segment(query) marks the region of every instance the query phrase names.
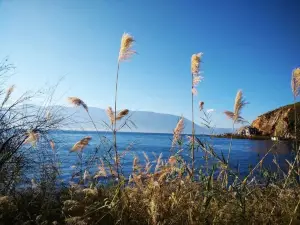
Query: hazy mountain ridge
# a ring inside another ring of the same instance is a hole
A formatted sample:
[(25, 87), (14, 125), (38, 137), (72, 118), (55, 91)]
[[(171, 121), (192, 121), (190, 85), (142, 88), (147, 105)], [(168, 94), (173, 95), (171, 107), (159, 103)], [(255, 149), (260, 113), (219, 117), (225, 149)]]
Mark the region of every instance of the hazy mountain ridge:
[[(128, 131), (148, 133), (172, 133), (179, 119), (179, 116), (168, 114), (144, 111), (130, 111), (130, 118), (134, 123), (138, 127), (131, 126), (131, 129), (124, 127), (121, 131)], [(88, 115), (85, 110), (81, 108), (69, 107), (62, 107), (61, 111), (64, 115), (69, 117), (69, 124), (61, 129), (68, 130), (95, 130), (95, 129)], [(96, 124), (98, 130), (107, 130), (104, 123), (110, 124), (105, 110), (100, 108), (93, 107), (89, 107), (89, 112), (93, 120)], [(197, 124), (195, 124), (195, 130), (196, 134), (211, 134), (211, 130), (208, 129)], [(185, 125), (184, 132), (185, 134), (191, 133), (192, 127), (192, 122), (185, 118), (184, 121)], [(228, 132), (231, 130), (223, 127), (214, 129), (214, 133), (218, 134)]]

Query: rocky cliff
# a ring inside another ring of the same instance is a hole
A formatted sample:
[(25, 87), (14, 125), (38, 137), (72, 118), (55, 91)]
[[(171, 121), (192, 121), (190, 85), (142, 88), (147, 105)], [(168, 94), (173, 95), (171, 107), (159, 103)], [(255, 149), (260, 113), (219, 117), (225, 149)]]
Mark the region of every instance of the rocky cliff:
[[(252, 127), (256, 128), (264, 135), (276, 136), (286, 138), (292, 138), (295, 136), (294, 127), (295, 122), (294, 115), (294, 105), (292, 104), (290, 105), (284, 106), (279, 108), (272, 111), (270, 111), (262, 115), (258, 116), (258, 118), (253, 121), (251, 125)], [(299, 137), (300, 131), (300, 120), (299, 122), (300, 114), (300, 102), (298, 102), (297, 104), (296, 102), (297, 122), (297, 134), (298, 138)]]

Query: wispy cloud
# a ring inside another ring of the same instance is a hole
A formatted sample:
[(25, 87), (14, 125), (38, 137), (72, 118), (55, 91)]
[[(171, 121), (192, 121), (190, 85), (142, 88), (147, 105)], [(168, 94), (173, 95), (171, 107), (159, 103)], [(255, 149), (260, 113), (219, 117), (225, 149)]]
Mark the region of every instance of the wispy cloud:
[(215, 109), (207, 109), (206, 113), (207, 112), (208, 113), (212, 113), (216, 111)]

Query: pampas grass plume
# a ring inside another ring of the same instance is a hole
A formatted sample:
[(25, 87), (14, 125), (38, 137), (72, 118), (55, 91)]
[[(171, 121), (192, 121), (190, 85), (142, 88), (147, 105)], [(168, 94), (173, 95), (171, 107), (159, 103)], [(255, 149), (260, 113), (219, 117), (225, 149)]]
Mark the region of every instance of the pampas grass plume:
[(121, 44), (119, 54), (119, 62), (122, 61), (129, 59), (132, 55), (136, 53), (137, 52), (132, 49), (134, 41), (135, 41), (133, 37), (129, 34), (128, 33), (124, 33), (121, 40)]
[(242, 117), (241, 116), (241, 112), (245, 105), (248, 104), (245, 100), (243, 96), (243, 94), (242, 90), (238, 90), (237, 94), (236, 95), (234, 106), (234, 112), (228, 111), (226, 111), (224, 112), (227, 117), (233, 120), (234, 123), (241, 123), (245, 122), (244, 118)]
[(191, 73), (194, 75), (198, 75), (200, 70), (200, 64), (203, 53), (201, 52), (197, 54), (193, 54), (191, 58)]
[(178, 141), (179, 140), (184, 128), (184, 121), (183, 117), (181, 117), (176, 126), (173, 132), (173, 136), (172, 147), (174, 147)]
[(86, 137), (82, 139), (76, 143), (74, 145), (71, 150), (72, 152), (75, 151), (82, 151), (84, 147), (86, 147), (91, 139), (93, 139), (89, 136)]
[(297, 69), (294, 69), (292, 73), (291, 86), (293, 94), (295, 98), (299, 95), (300, 83), (300, 68), (295, 68)]
[(68, 97), (68, 100), (72, 105), (80, 107), (78, 106), (82, 106), (88, 113), (88, 107), (85, 102), (80, 99), (76, 97)]

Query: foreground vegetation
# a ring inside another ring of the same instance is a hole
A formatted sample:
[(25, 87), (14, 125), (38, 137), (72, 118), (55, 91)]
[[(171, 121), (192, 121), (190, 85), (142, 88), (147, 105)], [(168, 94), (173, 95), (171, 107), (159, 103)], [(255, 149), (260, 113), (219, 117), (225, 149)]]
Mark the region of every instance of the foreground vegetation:
[[(241, 176), (238, 171), (231, 167), (230, 160), (231, 142), (228, 155), (217, 154), (210, 143), (197, 138), (194, 134), (194, 127), (188, 144), (184, 145), (183, 137), (184, 119), (180, 117), (174, 131), (173, 141), (170, 145), (170, 156), (163, 159), (161, 154), (152, 162), (145, 153), (142, 160), (137, 155), (133, 158), (131, 175), (128, 180), (123, 173), (123, 159), (129, 150), (119, 150), (117, 143), (117, 132), (125, 126), (135, 126), (127, 109), (117, 111), (118, 78), (121, 63), (132, 56), (135, 52), (132, 48), (134, 38), (128, 34), (123, 34), (117, 68), (114, 110), (109, 106), (107, 112), (110, 124), (104, 123), (105, 127), (113, 133), (113, 140), (108, 140), (99, 133), (99, 146), (89, 155), (82, 154), (92, 137), (84, 137), (75, 144), (69, 154), (77, 154), (77, 161), (74, 167), (74, 172), (67, 183), (60, 181), (60, 162), (55, 143), (49, 136), (50, 130), (59, 128), (67, 119), (60, 116), (58, 109), (51, 106), (53, 90), (47, 92), (45, 106), (28, 110), (30, 99), (36, 95), (26, 94), (16, 101), (10, 102), (13, 91), (13, 87), (1, 93), (3, 98), (0, 115), (1, 144), (0, 159), (0, 224), (70, 224), (74, 225), (97, 224), (293, 224), (300, 224), (300, 190), (299, 185), (300, 169), (297, 127), (295, 122), (295, 141), (292, 161), (286, 161), (288, 169), (281, 168), (274, 155), (273, 163), (278, 170), (272, 171), (263, 167), (264, 159), (271, 153), (272, 148), (251, 168), (246, 176)], [(224, 111), (232, 121), (233, 131), (236, 124), (245, 122), (240, 113), (247, 103), (243, 96), (243, 92), (238, 90), (232, 111)], [(191, 69), (192, 77), (192, 101), (197, 92), (196, 87), (201, 79), (199, 75), (202, 53), (192, 55)], [(300, 69), (295, 69), (292, 76), (292, 88), (295, 100), (299, 94), (300, 84)], [(70, 104), (83, 108), (90, 117), (88, 104), (76, 97), (69, 97)], [(204, 109), (204, 102), (199, 102), (199, 109), (206, 127), (210, 128), (211, 119)], [(205, 162), (202, 166), (195, 164), (195, 151), (201, 152)], [(11, 67), (5, 62), (0, 65), (0, 72), (6, 73)], [(189, 158), (184, 160), (184, 152), (188, 152)], [(96, 122), (90, 118), (97, 132)], [(295, 109), (295, 121), (297, 121), (297, 114)], [(102, 154), (100, 158), (99, 148)], [(91, 169), (97, 167), (96, 171)]]
[[(150, 180), (143, 182), (138, 181), (131, 186), (125, 187), (119, 195), (117, 187), (89, 187), (85, 188), (74, 186), (63, 190), (59, 193), (45, 193), (41, 190), (27, 190), (9, 197), (0, 197), (1, 220), (3, 224), (120, 224), (242, 224), (289, 224), (292, 218), (292, 224), (300, 224), (299, 211), (296, 207), (296, 200), (299, 199), (300, 192), (299, 188), (287, 188), (284, 193), (280, 194), (282, 186), (272, 184), (264, 186), (253, 185), (245, 187), (244, 190), (238, 187), (228, 190), (215, 183), (205, 180), (201, 182), (196, 182), (183, 178), (167, 182)], [(271, 214), (272, 207), (277, 206)]]

